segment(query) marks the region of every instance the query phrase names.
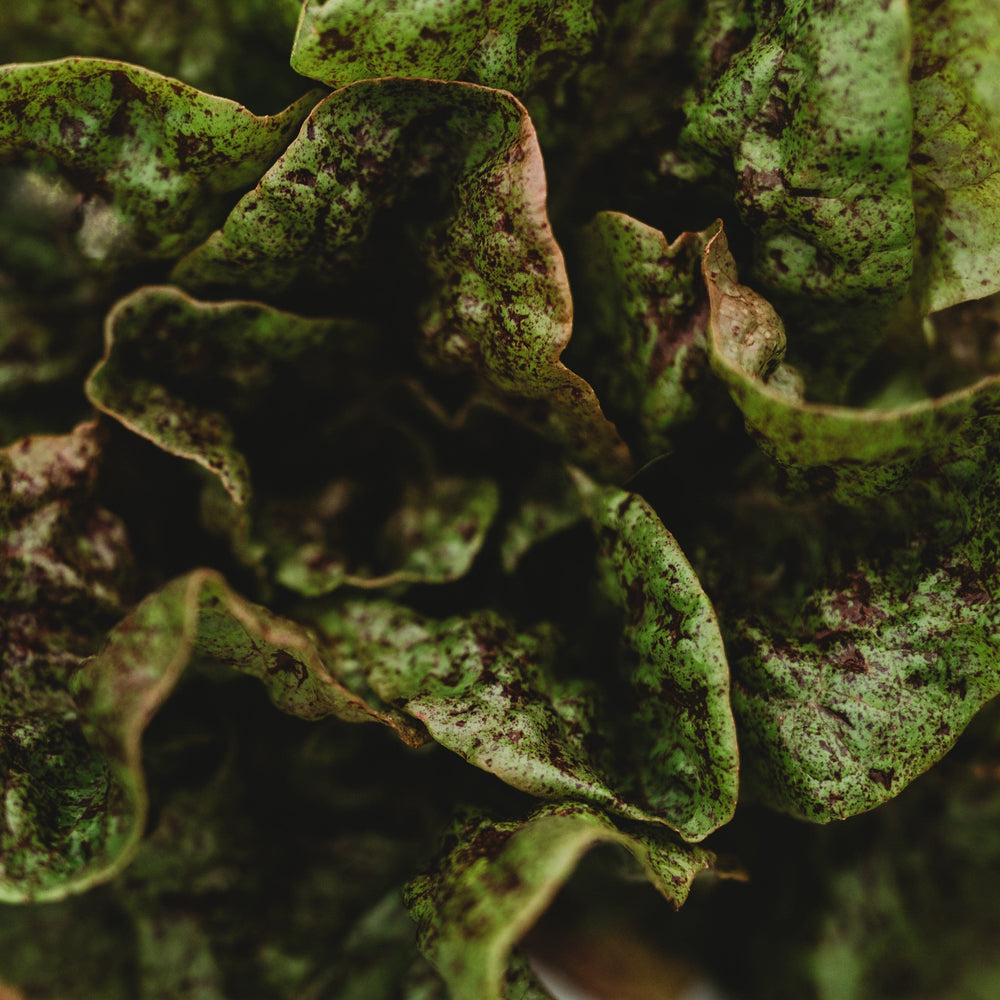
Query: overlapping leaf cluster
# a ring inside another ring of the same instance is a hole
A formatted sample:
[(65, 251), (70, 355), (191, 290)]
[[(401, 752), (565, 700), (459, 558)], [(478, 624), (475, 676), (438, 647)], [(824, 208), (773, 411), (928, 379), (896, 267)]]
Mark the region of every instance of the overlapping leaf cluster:
[[(612, 844), (677, 909), (700, 871), (725, 868), (702, 842), (762, 858), (736, 799), (823, 824), (881, 807), (945, 755), (1000, 686), (998, 521), (1000, 122), (1000, 10), (970, 0), (741, 2), (536, 0), (163, 3), (23, 4), (0, 22), (0, 338), (0, 901), (0, 987), (15, 996), (541, 998), (529, 934), (591, 847)], [(846, 941), (853, 979), (830, 974), (836, 928), (858, 907), (850, 886), (894, 848), (889, 820), (868, 860), (833, 877), (785, 967), (798, 990), (821, 996), (875, 996), (880, 974), (860, 942)], [(68, 931), (91, 913), (93, 941)], [(921, 997), (949, 985), (928, 970)], [(66, 957), (47, 964), (49, 934)]]

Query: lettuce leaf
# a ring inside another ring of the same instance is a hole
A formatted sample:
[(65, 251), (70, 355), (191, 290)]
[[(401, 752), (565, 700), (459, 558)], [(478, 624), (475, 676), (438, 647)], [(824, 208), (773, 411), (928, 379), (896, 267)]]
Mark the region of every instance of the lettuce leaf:
[(172, 258), (195, 244), (212, 230), (214, 218), (233, 196), (251, 186), (286, 145), (319, 95), (307, 95), (276, 116), (256, 117), (237, 103), (207, 94), (143, 68), (109, 60), (72, 58), (55, 62), (0, 67), (0, 162), (24, 161), (33, 157), (51, 157), (69, 180), (87, 196), (79, 239), (87, 255), (121, 265), (137, 256), (157, 259)]
[[(336, 92), (316, 107), (297, 138), (256, 189), (238, 204), (222, 228), (179, 262), (173, 278), (187, 287), (225, 286), (275, 291), (292, 286), (339, 286), (372, 262), (379, 244), (370, 237), (382, 217), (419, 197), (430, 220), (402, 232), (425, 269), (432, 291), (421, 310), (421, 354), (438, 370), (477, 377), (493, 402), (563, 446), (572, 457), (611, 476), (623, 476), (630, 462), (626, 447), (604, 416), (591, 387), (558, 360), (571, 333), (572, 307), (563, 258), (545, 214), (545, 181), (539, 147), (525, 110), (511, 95), (468, 85), (424, 81), (386, 80), (358, 83)], [(380, 275), (382, 287), (391, 288), (391, 275)]]
[(421, 948), (448, 984), (453, 1000), (497, 1000), (515, 995), (529, 1000), (546, 995), (537, 989), (522, 993), (511, 989), (508, 971), (512, 951), (553, 899), (583, 854), (601, 843), (620, 845), (634, 855), (657, 890), (676, 908), (683, 903), (695, 875), (712, 864), (714, 856), (700, 848), (681, 845), (650, 833), (632, 834), (619, 829), (595, 808), (577, 803), (561, 803), (543, 806), (523, 821), (495, 822), (486, 817), (470, 817), (452, 836), (452, 847), (435, 871), (409, 882), (405, 891), (407, 904), (416, 920)]

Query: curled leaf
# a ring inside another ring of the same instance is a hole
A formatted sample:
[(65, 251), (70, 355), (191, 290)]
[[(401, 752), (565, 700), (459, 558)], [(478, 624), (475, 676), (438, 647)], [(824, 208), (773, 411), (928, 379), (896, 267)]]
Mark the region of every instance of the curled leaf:
[[(250, 301), (201, 302), (170, 286), (147, 286), (115, 304), (105, 322), (105, 355), (87, 380), (87, 396), (95, 406), (168, 452), (195, 461), (217, 476), (236, 504), (245, 506), (251, 498), (250, 464), (235, 437), (234, 418), (272, 400), (268, 394), (290, 367), (328, 377), (328, 389), (337, 366), (344, 367), (372, 352), (365, 346), (368, 332), (361, 324), (336, 320), (305, 318)], [(341, 392), (351, 380), (342, 376)]]
[(332, 642), (341, 676), (360, 675), (379, 698), (418, 720), (439, 743), (516, 788), (544, 798), (578, 798), (625, 817), (666, 825), (695, 842), (728, 820), (735, 806), (738, 763), (725, 657), (714, 612), (678, 546), (649, 507), (638, 496), (596, 486), (581, 476), (578, 486), (599, 540), (598, 578), (617, 611), (625, 615), (623, 665), (613, 661), (600, 671), (602, 682), (564, 676), (560, 667), (561, 647), (551, 629), (518, 630), (494, 612), (483, 611), (438, 622), (390, 602), (353, 602), (322, 612), (316, 621)]
[(724, 233), (720, 233), (708, 244), (703, 265), (710, 298), (710, 349), (713, 368), (719, 374), (763, 449), (786, 471), (792, 483), (848, 502), (898, 489), (918, 467), (974, 447), (990, 437), (1000, 413), (1000, 378), (991, 376), (940, 397), (905, 406), (882, 409), (841, 407), (803, 402), (795, 374), (782, 363), (785, 346), (784, 326), (771, 305), (759, 294), (739, 283)]
[(670, 451), (675, 429), (693, 419), (708, 370), (706, 345), (708, 304), (700, 269), (706, 242), (717, 233), (718, 224), (700, 232), (685, 232), (669, 245), (663, 233), (620, 213), (604, 212), (596, 216), (583, 232), (581, 247), (585, 270), (573, 350), (592, 359), (593, 381), (605, 407), (625, 417), (618, 422), (634, 425), (638, 454), (647, 459)]
[[(13, 829), (15, 848), (6, 851), (4, 892), (7, 899), (57, 899), (110, 879), (131, 860), (142, 834), (148, 803), (142, 764), (141, 735), (193, 656), (207, 657), (259, 678), (280, 710), (311, 720), (331, 715), (354, 722), (378, 720), (395, 727), (402, 738), (418, 745), (423, 739), (412, 724), (372, 707), (334, 678), (305, 629), (240, 598), (212, 571), (197, 571), (174, 581), (145, 599), (109, 633), (100, 652), (81, 663), (79, 655), (69, 661), (72, 692), (54, 686), (37, 677), (32, 704), (17, 704), (16, 715), (37, 717), (36, 733), (51, 735), (27, 741), (25, 792), (36, 788), (56, 762), (61, 778), (48, 789), (49, 807), (38, 809), (45, 799), (31, 793), (33, 812), (24, 812)], [(75, 742), (54, 744), (53, 732), (74, 735)], [(58, 864), (50, 857), (51, 845), (59, 845)], [(44, 755), (32, 765), (31, 747)], [(8, 816), (17, 816), (11, 798)]]
[(432, 5), (413, 0), (404, 0), (388, 8), (374, 0), (309, 0), (304, 4), (290, 64), (299, 72), (334, 87), (369, 78), (396, 76), (468, 81), (520, 93), (554, 77), (565, 76), (595, 43), (599, 26), (593, 0), (489, 0), (485, 3), (454, 0)]
[(755, 276), (770, 288), (829, 299), (900, 298), (907, 289), (913, 267), (914, 212), (909, 172), (912, 114), (908, 84), (910, 33), (907, 5), (901, 1), (848, 0), (836, 4), (811, 0), (799, 4), (758, 5), (741, 16), (717, 16), (720, 8), (730, 14), (728, 3), (717, 4), (699, 49), (706, 58), (701, 83), (686, 105), (688, 121), (682, 138), (711, 159), (728, 159), (742, 217), (756, 231)]
[(52, 63), (22, 64), (0, 67), (0, 162), (22, 161), (34, 157), (51, 157), (64, 175), (84, 194), (84, 221), (78, 237), (87, 256), (120, 264), (137, 257), (160, 259), (176, 256), (205, 237), (233, 197), (253, 184), (287, 145), (317, 97), (309, 94), (276, 116), (257, 117), (235, 102), (212, 96), (138, 66), (101, 59), (71, 58)]
[(623, 772), (633, 778), (653, 813), (670, 817), (671, 825), (689, 840), (699, 840), (731, 819), (737, 798), (739, 763), (735, 725), (729, 703), (729, 669), (716, 614), (695, 573), (676, 542), (643, 497), (613, 488), (600, 488), (580, 477), (578, 481), (598, 542), (598, 578), (603, 592), (624, 614), (623, 644), (630, 669), (629, 686), (635, 699), (629, 726), (635, 762)]
[[(373, 394), (372, 385), (388, 366), (382, 356), (384, 341), (360, 322), (300, 317), (256, 302), (199, 302), (174, 287), (147, 286), (117, 303), (106, 320), (106, 352), (87, 382), (88, 397), (97, 407), (169, 453), (193, 460), (214, 475), (229, 498), (210, 490), (205, 500), (206, 521), (228, 536), (243, 562), (272, 564), (276, 581), (309, 597), (324, 594), (341, 585), (381, 587), (403, 582), (441, 583), (463, 576), (480, 549), (500, 501), (492, 479), (437, 474), (430, 456), (421, 472), (412, 461), (393, 463), (386, 438), (395, 436), (412, 453), (417, 428), (379, 427), (393, 423), (382, 390)], [(358, 481), (370, 467), (371, 452), (384, 454), (387, 471), (376, 483)], [(262, 495), (255, 500), (252, 471), (265, 480)], [(300, 452), (308, 465), (304, 476), (291, 456)], [(325, 475), (332, 477), (317, 489), (311, 483)], [(264, 427), (259, 413), (271, 415)]]
[(434, 872), (411, 881), (405, 891), (407, 904), (418, 925), (421, 948), (448, 984), (453, 1000), (501, 1000), (509, 995), (509, 969), (518, 943), (546, 909), (585, 853), (601, 843), (622, 846), (640, 862), (652, 884), (676, 909), (684, 902), (696, 873), (709, 867), (714, 859), (709, 852), (648, 833), (633, 834), (619, 828), (595, 808), (578, 803), (559, 803), (544, 806), (522, 821), (496, 822), (486, 817), (472, 818), (456, 832), (453, 846)]
[(407, 243), (425, 268), (432, 292), (423, 309), (421, 351), (427, 362), (442, 370), (476, 377), (496, 404), (564, 446), (575, 459), (617, 478), (629, 467), (627, 449), (603, 413), (591, 387), (559, 361), (571, 333), (572, 308), (564, 262), (546, 216), (544, 171), (536, 136), (524, 108), (511, 95), (470, 85), (394, 79), (356, 83), (337, 92), (316, 106), (296, 140), (258, 186), (237, 205), (220, 231), (180, 261), (173, 275), (178, 282), (198, 287), (244, 285), (271, 293), (297, 282), (340, 285), (372, 263), (378, 245), (370, 236), (406, 203), (420, 202), (419, 220), (392, 234)]
[(914, 107), (914, 145), (911, 157), (921, 239), (927, 274), (918, 293), (926, 311), (934, 311), (1000, 291), (1000, 254), (994, 237), (1000, 218), (1000, 99), (994, 83), (1000, 73), (1000, 57), (993, 42), (1000, 32), (1000, 14), (994, 5), (958, 0), (937, 3), (921, 0), (913, 4), (914, 50), (911, 85)]

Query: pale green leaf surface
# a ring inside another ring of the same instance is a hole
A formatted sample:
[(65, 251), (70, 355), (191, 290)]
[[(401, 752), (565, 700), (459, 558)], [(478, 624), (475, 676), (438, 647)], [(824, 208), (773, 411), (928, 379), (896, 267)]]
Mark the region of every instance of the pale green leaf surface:
[(755, 276), (770, 288), (827, 299), (897, 298), (905, 294), (913, 268), (914, 211), (909, 170), (912, 112), (908, 87), (910, 30), (905, 0), (847, 0), (833, 5), (822, 0), (796, 0), (787, 4), (755, 5), (739, 26), (726, 17), (709, 20), (709, 39), (701, 39), (700, 50), (708, 60), (700, 86), (687, 100), (684, 140), (713, 161), (727, 159), (742, 219), (755, 231)]
[(627, 802), (588, 750), (587, 736), (596, 729), (596, 694), (592, 683), (558, 680), (551, 667), (557, 651), (552, 631), (519, 632), (494, 612), (481, 612), (436, 622), (399, 605), (380, 601), (351, 603), (322, 614), (317, 622), (333, 643), (342, 676), (361, 675), (379, 698), (420, 721), (437, 742), (516, 788), (544, 798), (574, 797), (593, 801), (610, 810), (641, 819), (654, 819), (640, 806)]
[(360, 82), (336, 92), (317, 106), (286, 153), (231, 213), (223, 228), (180, 261), (173, 275), (182, 285), (247, 287), (271, 294), (292, 284), (341, 284), (364, 266), (377, 266), (368, 238), (377, 222), (420, 194), (422, 216), (433, 220), (392, 235), (407, 242), (426, 268), (433, 294), (423, 308), (421, 354), (437, 369), (478, 377), (496, 404), (563, 445), (575, 459), (612, 476), (622, 476), (630, 464), (626, 447), (604, 416), (592, 388), (559, 361), (571, 333), (572, 307), (564, 261), (545, 213), (546, 184), (538, 142), (524, 108), (508, 94), (466, 84), (405, 80)]
[(624, 772), (634, 774), (653, 813), (665, 816), (686, 839), (699, 840), (730, 820), (736, 804), (739, 770), (736, 730), (729, 702), (729, 668), (716, 614), (696, 575), (679, 546), (647, 502), (641, 496), (613, 488), (600, 488), (580, 477), (581, 492), (598, 541), (598, 579), (605, 596), (624, 613), (623, 643), (631, 670), (628, 683), (637, 698), (629, 728), (635, 755), (634, 765)]
[(921, 0), (913, 4), (914, 50), (911, 88), (914, 106), (914, 145), (912, 159), (920, 231), (925, 255), (926, 278), (918, 292), (926, 311), (934, 311), (1000, 291), (1000, 252), (995, 237), (1000, 221), (1000, 56), (995, 40), (1000, 36), (1000, 10), (995, 3), (981, 3), (974, 0), (948, 0), (942, 4)]
[(0, 67), (0, 163), (50, 156), (68, 178), (85, 194), (84, 219), (78, 238), (87, 256), (120, 264), (141, 257), (160, 259), (174, 257), (206, 237), (234, 197), (253, 185), (287, 145), (318, 96), (312, 92), (276, 116), (257, 117), (235, 102), (212, 96), (141, 67), (108, 60), (71, 58), (52, 63), (23, 64)]
[(297, 71), (335, 88), (367, 78), (398, 76), (467, 81), (521, 93), (555, 76), (565, 76), (590, 50), (598, 36), (599, 20), (592, 0), (451, 0), (441, 3), (422, 0), (401, 0), (390, 7), (376, 0), (308, 0), (304, 3), (291, 61)]
[(782, 364), (785, 347), (785, 328), (771, 305), (762, 296), (737, 282), (736, 267), (722, 232), (708, 244), (703, 267), (711, 303), (709, 340), (712, 364), (745, 417), (749, 431), (784, 470), (793, 484), (828, 494), (845, 503), (900, 488), (918, 467), (949, 454), (959, 454), (992, 436), (1000, 410), (1000, 378), (989, 376), (966, 388), (909, 405), (884, 409), (841, 407), (803, 402), (795, 373)]
[[(407, 903), (418, 925), (421, 948), (447, 982), (452, 1000), (501, 1000), (512, 995), (508, 971), (516, 945), (547, 908), (586, 852), (601, 843), (622, 846), (641, 862), (650, 881), (676, 909), (684, 902), (695, 874), (711, 866), (714, 856), (700, 848), (679, 844), (659, 835), (626, 833), (593, 807), (578, 803), (547, 804), (523, 821), (496, 822), (485, 817), (469, 819), (457, 833), (454, 845), (435, 871), (411, 881), (405, 890)], [(524, 971), (514, 970), (513, 981), (528, 993), (513, 992), (513, 996), (545, 996), (523, 980)]]

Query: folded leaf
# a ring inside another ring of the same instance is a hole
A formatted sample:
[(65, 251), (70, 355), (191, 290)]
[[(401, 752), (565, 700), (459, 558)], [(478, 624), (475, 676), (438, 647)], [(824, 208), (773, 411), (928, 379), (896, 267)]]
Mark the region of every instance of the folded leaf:
[(566, 677), (560, 666), (561, 650), (550, 628), (519, 631), (493, 611), (436, 621), (389, 602), (353, 602), (320, 612), (316, 622), (331, 640), (339, 677), (361, 677), (379, 698), (419, 720), (436, 741), (518, 789), (543, 798), (580, 798), (622, 816), (666, 825), (692, 841), (700, 840), (730, 818), (736, 801), (738, 762), (725, 656), (714, 612), (677, 544), (644, 501), (635, 495), (598, 487), (581, 477), (579, 487), (599, 541), (598, 578), (616, 611), (625, 615), (623, 665), (611, 662), (598, 672), (602, 682)]
[(123, 264), (139, 258), (172, 258), (206, 237), (236, 195), (253, 185), (289, 142), (318, 95), (307, 95), (278, 115), (258, 118), (235, 102), (212, 96), (140, 67), (108, 60), (72, 58), (55, 62), (0, 67), (0, 162), (25, 161), (40, 156), (52, 158), (66, 177), (85, 195), (84, 221), (78, 237), (85, 252), (93, 258)]
[(686, 103), (688, 122), (681, 139), (713, 161), (726, 160), (741, 215), (755, 233), (755, 277), (770, 288), (835, 300), (898, 298), (906, 292), (913, 267), (914, 212), (909, 170), (912, 112), (908, 87), (910, 31), (904, 0), (845, 0), (836, 4), (815, 0), (757, 6), (740, 17), (718, 16), (733, 7), (725, 0), (712, 6), (699, 50), (706, 58), (700, 85)]
[[(310, 720), (332, 715), (354, 722), (377, 720), (394, 727), (403, 739), (416, 745), (424, 740), (415, 727), (394, 713), (375, 709), (336, 680), (305, 629), (241, 599), (212, 571), (197, 571), (175, 581), (145, 599), (109, 633), (101, 651), (84, 662), (63, 656), (63, 687), (44, 675), (26, 682), (27, 694), (12, 690), (14, 714), (36, 719), (19, 737), (24, 770), (23, 789), (13, 784), (7, 803), (12, 846), (5, 848), (3, 893), (6, 899), (58, 899), (109, 879), (130, 862), (142, 833), (148, 804), (141, 758), (142, 733), (194, 655), (217, 660), (260, 679), (280, 710)], [(33, 790), (48, 780), (47, 799)], [(64, 685), (72, 672), (72, 694)], [(39, 670), (29, 655), (24, 664)], [(58, 783), (49, 775), (55, 765)]]
[[(556, 896), (584, 854), (599, 844), (619, 844), (636, 857), (654, 885), (676, 909), (684, 902), (695, 874), (709, 867), (714, 859), (709, 852), (645, 833), (638, 835), (623, 831), (593, 807), (577, 803), (561, 803), (543, 806), (524, 821), (496, 822), (484, 817), (470, 819), (455, 833), (452, 847), (435, 872), (413, 880), (405, 889), (407, 904), (418, 925), (421, 948), (448, 984), (452, 1000), (501, 1000), (510, 997), (508, 971), (515, 947)], [(545, 996), (529, 989), (526, 997)]]
[(92, 499), (101, 444), (96, 425), (88, 422), (67, 436), (26, 438), (0, 452), (0, 685), (0, 771), (4, 776), (0, 798), (0, 901), (59, 897), (64, 882), (87, 862), (89, 848), (106, 836), (107, 824), (100, 807), (107, 794), (107, 770), (104, 760), (85, 741), (77, 708), (68, 688), (72, 673), (129, 600), (131, 558), (122, 522)]
[(1000, 378), (991, 375), (964, 389), (906, 406), (883, 409), (864, 409), (805, 403), (794, 373), (782, 364), (785, 346), (784, 326), (772, 307), (761, 295), (738, 283), (733, 259), (728, 250), (725, 234), (720, 232), (707, 246), (703, 269), (710, 296), (710, 348), (712, 365), (744, 415), (749, 430), (769, 456), (785, 470), (791, 483), (848, 502), (898, 489), (918, 469), (991, 439), (1000, 410)]
[[(187, 286), (243, 286), (270, 294), (296, 283), (342, 284), (361, 270), (378, 266), (378, 247), (370, 235), (396, 217), (393, 241), (405, 240), (426, 270), (433, 293), (423, 309), (421, 350), (435, 368), (478, 377), (497, 404), (567, 448), (571, 456), (609, 476), (621, 476), (628, 466), (627, 449), (603, 414), (591, 387), (558, 360), (570, 336), (572, 308), (563, 258), (545, 215), (545, 179), (537, 140), (524, 108), (508, 94), (469, 85), (406, 80), (360, 82), (337, 92), (319, 104), (281, 160), (234, 209), (223, 228), (178, 263), (174, 279)], [(405, 204), (416, 219), (401, 224)]]
[(735, 727), (729, 703), (729, 671), (716, 614), (695, 573), (676, 542), (644, 498), (613, 488), (600, 488), (580, 477), (581, 492), (598, 541), (597, 575), (603, 592), (626, 617), (621, 641), (631, 670), (628, 683), (636, 699), (629, 726), (635, 757), (632, 773), (654, 813), (671, 817), (671, 823), (687, 840), (699, 840), (729, 820), (736, 806), (739, 766)]
[(911, 89), (914, 107), (914, 145), (911, 157), (922, 252), (927, 256), (924, 282), (918, 291), (925, 310), (934, 311), (1000, 291), (1000, 252), (995, 238), (1000, 215), (1000, 97), (995, 82), (1000, 74), (1000, 57), (994, 41), (1000, 34), (1000, 13), (994, 5), (967, 0), (948, 0), (942, 3), (919, 0), (912, 5), (914, 48)]
[[(779, 809), (821, 822), (862, 812), (890, 799), (945, 754), (981, 706), (1000, 692), (997, 602), (1000, 591), (995, 536), (1000, 497), (995, 457), (981, 470), (963, 459), (953, 463), (939, 489), (947, 504), (915, 524), (888, 552), (854, 557), (843, 573), (814, 590), (791, 621), (758, 616), (729, 624), (734, 680), (734, 704), (753, 793)], [(893, 514), (882, 534), (898, 529), (905, 507)]]
[(454, 0), (434, 5), (414, 0), (405, 0), (389, 8), (373, 0), (309, 0), (304, 5), (291, 62), (296, 71), (334, 87), (368, 78), (399, 76), (468, 81), (521, 93), (556, 75), (566, 75), (593, 46), (599, 29), (593, 0), (489, 0), (485, 3)]
[(584, 230), (580, 248), (585, 270), (577, 313), (578, 319), (572, 347), (579, 358), (582, 352), (591, 360), (592, 380), (604, 405), (626, 426), (635, 425), (636, 452), (646, 460), (670, 451), (675, 428), (693, 420), (708, 372), (706, 333), (708, 322), (708, 303), (700, 270), (705, 244), (717, 232), (717, 225), (697, 233), (684, 233), (669, 245), (663, 234), (623, 214), (601, 212)]

